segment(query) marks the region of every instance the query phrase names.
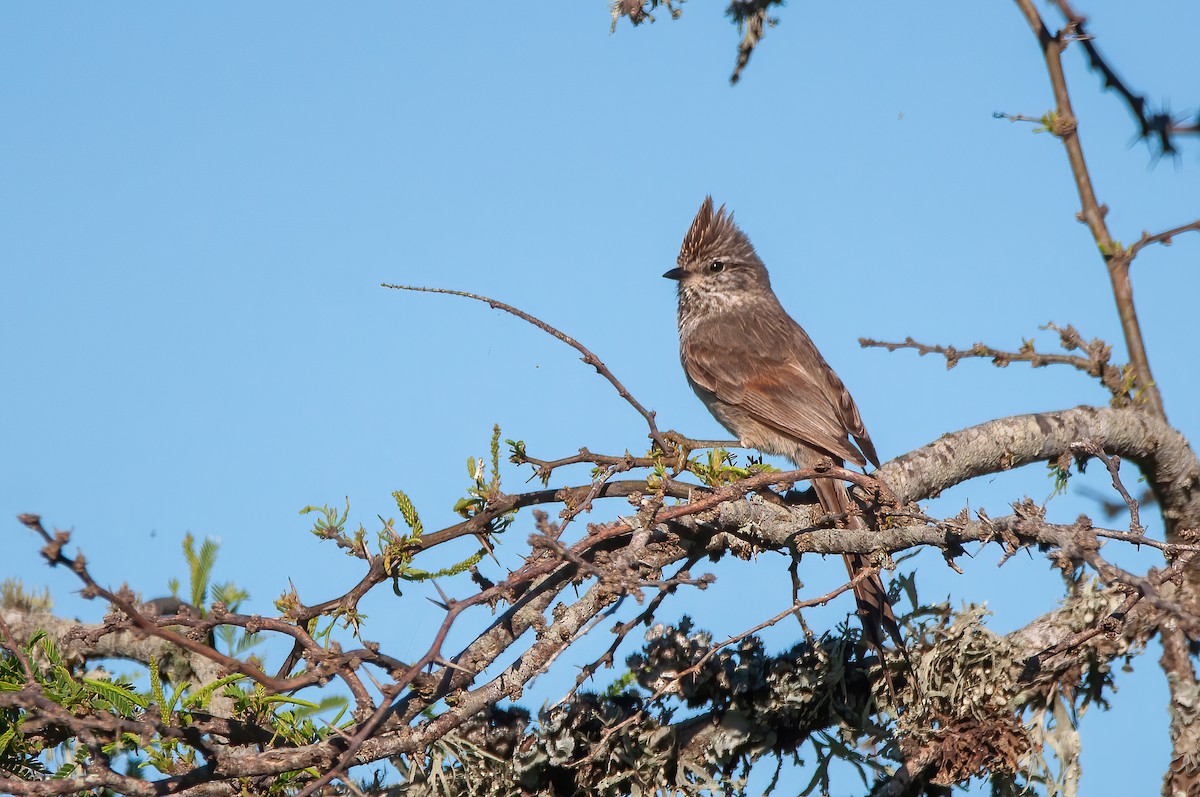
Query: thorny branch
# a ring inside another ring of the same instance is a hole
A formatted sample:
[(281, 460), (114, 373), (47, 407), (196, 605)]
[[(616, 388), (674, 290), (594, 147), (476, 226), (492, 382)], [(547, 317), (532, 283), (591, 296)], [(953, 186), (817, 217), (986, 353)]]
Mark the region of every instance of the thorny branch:
[(1103, 78), (1105, 87), (1116, 91), (1139, 123), (1139, 139), (1156, 139), (1160, 150), (1164, 154), (1174, 154), (1176, 149), (1172, 136), (1178, 134), (1194, 134), (1200, 132), (1200, 115), (1196, 115), (1196, 121), (1190, 124), (1182, 123), (1166, 110), (1151, 110), (1147, 97), (1134, 91), (1120, 78), (1115, 70), (1100, 53), (1093, 38), (1085, 30), (1087, 19), (1075, 11), (1068, 0), (1051, 0), (1067, 21), (1067, 26), (1060, 34), (1068, 41), (1078, 41), (1086, 52), (1091, 69)]
[(1052, 34), (1031, 0), (1015, 0), (1041, 47), (1056, 103), (1051, 130), (1063, 143), (1082, 206), (1080, 218), (1088, 227), (1105, 259), (1130, 361), (1136, 376), (1138, 391), (1153, 411), (1166, 417), (1162, 399), (1153, 377), (1134, 302), (1132, 285), (1129, 275), (1129, 255), (1117, 245), (1109, 231), (1105, 219), (1107, 208), (1098, 202), (1086, 163), (1078, 130), (1078, 121), (1074, 114), (1062, 62), (1062, 54), (1070, 40), (1060, 31)]
[(879, 341), (867, 338), (858, 339), (862, 348), (884, 348), (891, 353), (901, 349), (914, 349), (920, 355), (937, 354), (945, 357), (948, 369), (955, 367), (964, 358), (987, 358), (998, 367), (1005, 367), (1014, 362), (1027, 362), (1035, 368), (1051, 365), (1067, 365), (1097, 378), (1112, 395), (1115, 403), (1122, 406), (1131, 402), (1128, 368), (1111, 364), (1111, 347), (1098, 338), (1087, 343), (1073, 326), (1059, 327), (1054, 324), (1047, 324), (1040, 329), (1058, 331), (1061, 345), (1067, 352), (1079, 350), (1087, 356), (1068, 354), (1050, 354), (1036, 351), (1032, 340), (1025, 340), (1019, 350), (1010, 351), (994, 348), (978, 342), (965, 349), (949, 346), (921, 344), (910, 337), (899, 343)]
[[(277, 618), (231, 612), (216, 604), (206, 616), (145, 611), (126, 589), (103, 588), (81, 554), (65, 556), (69, 533), (49, 534), (33, 514), (20, 520), (42, 538), (47, 562), (70, 568), (83, 583), (85, 597), (105, 599), (114, 609), (103, 623), (87, 626), (35, 614), (0, 612), (0, 646), (8, 653), (21, 688), (0, 692), (0, 712), (16, 712), (22, 734), (50, 745), (65, 728), (83, 765), (54, 779), (0, 772), (0, 790), (21, 794), (68, 794), (101, 787), (131, 795), (238, 794), (278, 787), (281, 774), (300, 795), (323, 792), (334, 780), (355, 794), (349, 767), (404, 755), (434, 767), (437, 745), (455, 745), (499, 716), (563, 651), (633, 598), (645, 609), (613, 628), (613, 643), (591, 669), (608, 664), (633, 629), (654, 619), (666, 596), (713, 580), (691, 570), (706, 557), (854, 553), (875, 557), (858, 579), (890, 565), (889, 554), (933, 547), (953, 566), (968, 544), (999, 545), (1007, 562), (1018, 551), (1042, 551), (1066, 578), (1070, 594), (1061, 607), (1001, 639), (979, 624), (980, 612), (919, 607), (935, 619), (907, 618), (915, 677), (935, 681), (891, 727), (870, 718), (883, 699), (852, 637), (817, 636), (805, 626), (805, 642), (785, 654), (767, 657), (752, 635), (807, 606), (827, 604), (853, 586), (853, 581), (819, 597), (799, 597), (782, 611), (717, 645), (682, 628), (651, 630), (644, 652), (629, 659), (643, 692), (606, 701), (581, 693), (542, 715), (544, 726), (610, 717), (562, 762), (530, 765), (523, 775), (590, 783), (593, 768), (618, 759), (612, 753), (636, 737), (651, 774), (631, 776), (619, 783), (660, 785), (667, 773), (685, 770), (694, 782), (726, 774), (769, 749), (794, 750), (813, 733), (835, 726), (869, 739), (881, 759), (903, 762), (878, 793), (914, 793), (926, 783), (949, 783), (982, 773), (1013, 775), (1028, 752), (1021, 737), (1021, 711), (1044, 709), (1051, 697), (1085, 687), (1100, 672), (1157, 633), (1176, 706), (1195, 706), (1200, 695), (1187, 647), (1200, 636), (1200, 622), (1186, 577), (1200, 553), (1200, 462), (1178, 431), (1166, 424), (1133, 305), (1129, 264), (1144, 247), (1200, 228), (1200, 220), (1152, 236), (1146, 233), (1128, 249), (1112, 239), (1086, 169), (1060, 58), (1070, 42), (1082, 42), (1095, 67), (1141, 119), (1144, 135), (1157, 135), (1170, 152), (1169, 133), (1194, 131), (1145, 110), (1145, 99), (1126, 89), (1083, 31), (1084, 21), (1064, 0), (1054, 0), (1069, 22), (1051, 34), (1030, 0), (1015, 0), (1041, 45), (1057, 106), (1050, 128), (1064, 143), (1083, 209), (1080, 216), (1103, 251), (1131, 359), (1133, 382), (1100, 341), (1087, 343), (1070, 326), (1059, 331), (1066, 350), (1085, 354), (1012, 353), (977, 345), (966, 352), (914, 342), (862, 344), (940, 354), (952, 365), (963, 357), (988, 357), (1000, 366), (1018, 360), (1034, 365), (1067, 364), (1100, 379), (1122, 405), (1004, 418), (946, 436), (885, 464), (872, 476), (834, 467), (717, 477), (688, 458), (703, 443), (658, 430), (654, 415), (580, 342), (508, 304), (467, 292), (389, 285), (387, 287), (468, 297), (511, 313), (575, 348), (645, 420), (655, 448), (641, 456), (580, 453), (552, 460), (524, 456), (548, 489), (502, 494), (497, 486), (467, 521), (402, 541), (388, 529), (399, 553), (411, 559), (464, 536), (487, 535), (498, 521), (526, 508), (561, 506), (557, 523), (540, 513), (524, 564), (494, 583), (473, 570), (478, 591), (458, 599), (440, 591), (444, 616), (420, 658), (406, 663), (355, 636), (354, 648), (314, 637), (315, 623), (355, 611), (361, 598), (394, 577), (395, 564), (345, 536), (328, 536), (367, 566), (359, 582), (334, 599), (306, 605), (297, 601)], [(46, 648), (29, 643), (47, 633), (76, 668), (116, 655), (157, 667), (169, 650), (184, 657), (162, 671), (179, 682), (216, 683), (219, 677), (253, 679), (257, 695), (282, 697), (338, 679), (356, 702), (350, 724), (307, 739), (282, 739), (279, 726), (253, 711), (233, 717), (157, 706), (127, 716), (113, 710), (70, 711), (48, 695)], [(1103, 461), (1131, 517), (1128, 531), (1096, 527), (1087, 517), (1068, 525), (1051, 523), (1032, 501), (1015, 501), (1011, 516), (928, 517), (915, 503), (972, 478), (1036, 462), (1091, 456)], [(800, 481), (833, 478), (849, 482), (879, 527), (870, 531), (835, 528), (840, 519), (775, 491)], [(289, 639), (293, 651), (274, 677), (255, 662), (217, 652), (203, 641), (218, 625)], [(1171, 720), (1175, 751), (1168, 791), (1186, 790), (1200, 782), (1196, 760), (1197, 717), (1182, 710)], [(141, 745), (153, 739), (179, 753), (149, 781), (116, 770), (111, 751), (134, 736)], [(1139, 505), (1122, 483), (1121, 459), (1137, 463), (1163, 509), (1166, 539), (1153, 539), (1142, 525)], [(538, 729), (495, 726), (510, 736), (500, 745), (479, 744), (478, 766), (514, 767), (522, 752), (546, 744)], [(770, 0), (730, 4), (743, 32), (735, 83), (769, 21)], [(1162, 561), (1142, 574), (1118, 567), (1103, 556), (1105, 544), (1146, 548)], [(620, 497), (635, 513), (581, 529), (571, 523), (609, 499)], [(494, 614), (495, 620), (456, 651), (446, 649), (462, 618)], [(596, 469), (591, 483), (549, 488), (549, 481), (565, 466), (590, 465)], [(740, 692), (714, 692), (711, 686), (745, 670), (772, 674)], [(700, 701), (712, 709), (680, 722), (669, 700)], [(613, 4), (614, 22), (623, 14), (636, 23), (649, 16), (644, 2)], [(646, 725), (676, 741), (660, 755), (642, 736)], [(807, 677), (817, 684), (797, 698), (785, 692)], [(963, 657), (984, 653), (982, 668)], [(751, 731), (772, 733), (769, 745)]]
[[(503, 699), (513, 699), (593, 623), (622, 598), (649, 588), (660, 594), (708, 582), (682, 572), (664, 580), (660, 571), (672, 564), (727, 550), (786, 551), (790, 554), (895, 553), (925, 546), (940, 548), (952, 558), (967, 542), (999, 542), (1009, 551), (1034, 546), (1089, 567), (1126, 594), (1115, 618), (1146, 598), (1159, 610), (1181, 619), (1187, 612), (1155, 593), (1197, 554), (1197, 544), (1161, 542), (1143, 535), (1083, 525), (1054, 526), (1025, 511), (1015, 518), (937, 521), (905, 507), (947, 484), (946, 467), (960, 480), (976, 475), (966, 463), (977, 463), (982, 473), (1021, 463), (1021, 449), (1006, 432), (1027, 423), (1041, 430), (1041, 446), (1032, 461), (1079, 451), (1082, 440), (1132, 459), (1145, 461), (1144, 453), (1125, 439), (1131, 421), (1162, 424), (1139, 410), (1080, 410), (1053, 415), (1007, 419), (950, 436), (882, 467), (878, 479), (838, 468), (762, 473), (719, 488), (698, 487), (692, 501), (668, 507), (651, 501), (649, 514), (592, 525), (574, 542), (562, 539), (562, 527), (547, 522), (525, 565), (502, 580), (464, 599), (446, 599), (446, 616), (426, 654), (407, 666), (384, 656), (368, 644), (355, 651), (326, 650), (288, 620), (219, 613), (204, 619), (189, 616), (145, 617), (130, 603), (123, 619), (98, 632), (101, 636), (131, 627), (174, 644), (179, 626), (198, 632), (222, 624), (282, 634), (302, 642), (305, 652), (302, 670), (281, 682), (254, 670), (268, 688), (290, 689), (331, 677), (347, 679), (368, 663), (391, 675), (378, 698), (358, 694), (360, 721), (343, 736), (266, 755), (223, 753), (216, 773), (221, 778), (250, 777), (316, 765), (325, 775), (308, 786), (344, 777), (347, 767), (383, 757), (417, 753)], [(820, 511), (812, 505), (742, 497), (811, 478), (841, 478), (856, 484), (885, 524), (878, 532), (820, 528)], [(1173, 564), (1161, 575), (1140, 577), (1110, 568), (1098, 555), (1104, 539), (1144, 545), (1162, 551)], [(455, 656), (441, 651), (451, 626), (472, 606), (507, 606), (489, 629)], [(1113, 628), (1110, 621), (1079, 630), (1033, 653), (1040, 660), (1066, 656)], [(514, 664), (473, 690), (471, 683), (531, 629), (537, 637)], [(1173, 454), (1186, 458), (1191, 450), (1170, 448), (1165, 428), (1159, 428), (1158, 469), (1171, 474), (1196, 473), (1196, 462), (1169, 460)], [(96, 584), (79, 558), (64, 557), (65, 533), (56, 534), (46, 556), (71, 567), (88, 584)], [(568, 585), (592, 585), (547, 625), (545, 612)], [(616, 471), (609, 466), (589, 488), (588, 500), (566, 513), (573, 518), (584, 505), (605, 498), (602, 486)], [(433, 720), (419, 721), (423, 709), (454, 694), (453, 705)], [(624, 492), (642, 510), (653, 492)], [(75, 778), (63, 782), (61, 794), (91, 781)], [(535, 491), (542, 503), (556, 504), (555, 491)], [(942, 450), (957, 451), (959, 461), (947, 461)], [(96, 596), (117, 595), (97, 587)], [(32, 529), (40, 525), (34, 518), (25, 518)], [(1173, 496), (1166, 479), (1161, 492)], [(776, 619), (795, 611), (790, 605)]]
[[(826, 605), (837, 597), (851, 590), (859, 583), (877, 574), (878, 570), (874, 568), (863, 568), (849, 581), (821, 596), (796, 602), (774, 616), (728, 638), (722, 642), (710, 646), (696, 660), (683, 670), (670, 673), (660, 679), (660, 684), (646, 702), (652, 703), (669, 694), (679, 692), (685, 680), (694, 678), (712, 659), (724, 649), (740, 643), (755, 634), (805, 609)], [(611, 737), (627, 726), (646, 717), (645, 712), (635, 712), (605, 731), (605, 737)], [(600, 745), (583, 759), (583, 763), (602, 754), (605, 748)]]
[(593, 353), (573, 338), (535, 317), (501, 301), (471, 293), (448, 289), (411, 286), (383, 283), (382, 287), (399, 290), (444, 294), (468, 298), (487, 304), (494, 309), (498, 309), (513, 315), (526, 321), (577, 350), (582, 356), (582, 361), (591, 366), (614, 387), (620, 396), (642, 416), (649, 428), (649, 436), (664, 453), (673, 450), (656, 426), (654, 414), (637, 401), (604, 363)]

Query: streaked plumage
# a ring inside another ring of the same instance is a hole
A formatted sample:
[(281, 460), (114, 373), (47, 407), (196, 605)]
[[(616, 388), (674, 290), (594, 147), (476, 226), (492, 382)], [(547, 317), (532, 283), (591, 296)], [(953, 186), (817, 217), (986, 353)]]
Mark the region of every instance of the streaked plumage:
[[(770, 286), (769, 275), (748, 238), (723, 207), (715, 211), (710, 196), (704, 202), (683, 241), (676, 268), (663, 275), (679, 281), (680, 356), (689, 383), (717, 420), (747, 447), (788, 458), (799, 467), (812, 467), (822, 458), (879, 466), (878, 457), (852, 397), (803, 329), (785, 312)], [(880, 648), (884, 629), (901, 645), (899, 630), (881, 580), (877, 576), (860, 582), (855, 592), (868, 641)], [(852, 503), (841, 481), (816, 479), (813, 485), (824, 512), (848, 514), (847, 526), (866, 529), (861, 516), (851, 513)], [(865, 556), (845, 556), (851, 576), (867, 565)]]

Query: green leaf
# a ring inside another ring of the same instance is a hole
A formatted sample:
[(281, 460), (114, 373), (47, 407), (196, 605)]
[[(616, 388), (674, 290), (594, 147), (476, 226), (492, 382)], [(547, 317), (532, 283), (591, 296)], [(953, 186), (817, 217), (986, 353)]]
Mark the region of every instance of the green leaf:
[(453, 510), (462, 517), (469, 519), (482, 508), (483, 503), (480, 499), (472, 497), (465, 497), (459, 499), (454, 506)]
[(349, 514), (350, 504), (347, 496), (345, 510), (339, 515), (337, 510), (326, 505), (319, 507), (308, 505), (300, 510), (301, 515), (317, 512), (322, 515), (321, 519), (314, 522), (311, 533), (323, 539), (337, 538), (344, 535), (344, 526)]
[(416, 510), (408, 496), (402, 490), (397, 490), (391, 493), (406, 524), (412, 530), (414, 538), (420, 538), (423, 533), (423, 527)]
[(495, 423), (493, 429), (490, 448), (492, 471), (492, 478), (489, 490), (494, 491), (498, 489), (500, 483), (499, 462), (499, 451), (501, 431), (499, 424)]
[(247, 677), (239, 672), (224, 677), (207, 685), (188, 696), (183, 702), (184, 708), (204, 708), (213, 694), (216, 690), (232, 684)]
[(318, 707), (316, 703), (297, 698), (280, 695), (269, 695), (263, 701), (268, 704), (287, 704), (294, 705), (306, 708), (314, 709)]
[(7, 750), (9, 745), (15, 737), (16, 733), (15, 726), (10, 725), (6, 731), (0, 736), (0, 758)]
[(66, 778), (74, 772), (78, 766), (78, 762), (68, 762), (63, 764), (50, 776), (52, 780), (62, 780)]
[(207, 602), (208, 587), (212, 569), (215, 563), (218, 545), (213, 539), (207, 537), (201, 545), (199, 551), (195, 550), (193, 535), (189, 532), (184, 538), (183, 547), (185, 558), (189, 566), (191, 590), (190, 603), (202, 612)]
[(487, 552), (487, 548), (481, 548), (477, 553), (454, 565), (434, 572), (430, 572), (414, 569), (408, 569), (399, 576), (409, 581), (424, 581), (430, 579), (451, 576), (465, 571), (479, 562)]
[(151, 687), (151, 691), (154, 701), (159, 707), (161, 721), (165, 724), (170, 724), (170, 711), (164, 694), (158, 666), (156, 659), (151, 658), (149, 665)]
[(135, 707), (145, 710), (149, 704), (145, 697), (133, 691), (129, 685), (119, 682), (83, 677), (82, 682), (94, 692), (109, 702), (117, 712), (124, 716), (131, 716), (134, 712)]

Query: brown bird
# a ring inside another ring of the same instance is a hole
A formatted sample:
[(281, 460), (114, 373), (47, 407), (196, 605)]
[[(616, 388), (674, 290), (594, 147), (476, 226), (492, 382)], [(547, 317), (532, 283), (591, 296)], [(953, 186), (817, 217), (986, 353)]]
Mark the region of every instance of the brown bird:
[[(714, 213), (712, 198), (706, 198), (683, 241), (676, 267), (662, 276), (678, 281), (678, 319), (681, 359), (689, 384), (712, 414), (745, 447), (788, 458), (799, 468), (812, 468), (824, 457), (837, 464), (879, 465), (878, 456), (852, 397), (804, 330), (784, 310), (771, 287), (768, 272), (751, 243), (723, 206)], [(878, 574), (860, 581), (854, 590), (866, 640), (880, 654), (885, 630), (903, 651), (900, 629)], [(852, 512), (853, 504), (842, 481), (815, 478), (812, 482), (823, 512), (846, 515), (848, 528), (867, 529), (861, 516)], [(865, 555), (846, 553), (845, 562), (852, 577), (869, 564)]]

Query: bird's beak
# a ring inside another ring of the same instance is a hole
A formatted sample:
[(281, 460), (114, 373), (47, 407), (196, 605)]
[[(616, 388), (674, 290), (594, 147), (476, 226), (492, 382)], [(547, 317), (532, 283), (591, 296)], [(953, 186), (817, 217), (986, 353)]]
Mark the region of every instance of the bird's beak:
[(668, 271), (662, 275), (665, 278), (676, 280), (681, 280), (685, 275), (684, 269), (680, 268), (675, 268)]

